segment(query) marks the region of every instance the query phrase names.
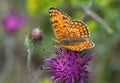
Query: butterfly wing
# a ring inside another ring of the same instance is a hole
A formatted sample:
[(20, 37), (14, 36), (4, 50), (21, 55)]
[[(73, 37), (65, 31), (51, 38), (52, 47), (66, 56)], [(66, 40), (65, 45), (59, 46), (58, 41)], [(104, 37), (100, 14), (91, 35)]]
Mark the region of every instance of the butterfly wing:
[(84, 38), (89, 38), (90, 36), (89, 31), (86, 25), (84, 25), (86, 24), (80, 21), (71, 21), (70, 26), (67, 30), (66, 33), (66, 39), (70, 40), (74, 40), (82, 38), (86, 39)]
[(83, 42), (76, 42), (65, 45), (66, 44), (59, 45), (62, 47), (76, 51), (80, 51), (84, 49), (88, 49), (94, 47), (94, 43), (92, 41), (88, 40), (87, 40)]
[[(79, 21), (71, 21), (70, 27), (68, 28), (66, 32), (66, 37), (64, 37), (66, 38), (60, 41), (63, 42), (59, 45), (62, 47), (76, 51), (79, 51), (83, 49), (86, 49), (94, 47), (94, 43), (93, 42), (89, 40), (90, 35), (89, 31), (87, 27), (83, 22)], [(65, 39), (67, 41), (67, 42), (64, 43)]]
[(70, 27), (70, 22), (71, 20), (69, 16), (60, 10), (56, 8), (51, 7), (49, 10), (50, 18), (53, 29), (56, 37), (58, 41), (64, 38), (67, 28)]

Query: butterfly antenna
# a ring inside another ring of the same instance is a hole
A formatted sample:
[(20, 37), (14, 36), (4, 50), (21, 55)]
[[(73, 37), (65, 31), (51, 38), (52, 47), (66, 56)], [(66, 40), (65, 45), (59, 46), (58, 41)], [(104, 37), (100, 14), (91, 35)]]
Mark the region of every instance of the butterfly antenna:
[(53, 41), (58, 42), (56, 39), (52, 38), (51, 38)]

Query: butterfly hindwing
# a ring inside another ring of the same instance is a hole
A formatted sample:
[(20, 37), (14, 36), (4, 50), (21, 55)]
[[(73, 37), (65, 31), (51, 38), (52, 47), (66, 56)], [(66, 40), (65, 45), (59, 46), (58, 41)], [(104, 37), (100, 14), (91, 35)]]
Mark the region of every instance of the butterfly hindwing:
[(84, 49), (88, 49), (94, 47), (94, 43), (93, 42), (89, 40), (85, 40), (84, 42), (76, 42), (68, 44), (64, 45), (66, 44), (62, 44), (59, 46), (69, 49), (76, 51), (80, 51)]

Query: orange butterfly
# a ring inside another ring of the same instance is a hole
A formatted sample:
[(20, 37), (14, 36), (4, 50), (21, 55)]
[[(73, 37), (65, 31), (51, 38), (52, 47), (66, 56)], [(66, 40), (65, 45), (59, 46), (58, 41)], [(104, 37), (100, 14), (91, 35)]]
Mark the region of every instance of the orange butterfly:
[(79, 21), (75, 21), (71, 20), (71, 18), (66, 14), (60, 10), (56, 8), (52, 7), (49, 10), (50, 17), (52, 26), (57, 40), (54, 41), (56, 41), (56, 45), (60, 46), (61, 47), (62, 47), (76, 51), (81, 51), (82, 49), (86, 49), (94, 47), (94, 43), (90, 40), (89, 39), (90, 35), (89, 31), (87, 27), (83, 22)]

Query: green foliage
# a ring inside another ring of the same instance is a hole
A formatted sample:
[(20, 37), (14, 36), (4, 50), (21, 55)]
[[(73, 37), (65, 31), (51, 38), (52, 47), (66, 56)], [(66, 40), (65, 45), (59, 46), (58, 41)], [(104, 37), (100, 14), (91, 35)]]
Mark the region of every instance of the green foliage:
[(26, 5), (26, 9), (27, 7), (28, 12), (31, 16), (35, 16), (39, 14), (40, 12), (44, 13), (48, 13), (48, 8), (51, 6), (56, 6), (61, 4), (62, 0), (27, 0)]

